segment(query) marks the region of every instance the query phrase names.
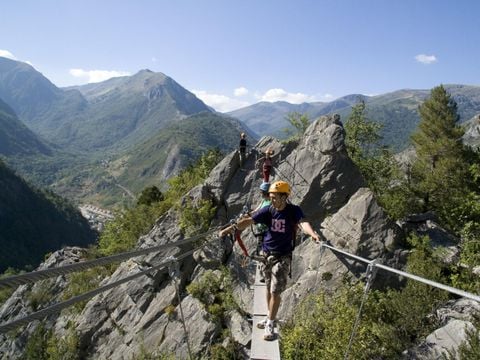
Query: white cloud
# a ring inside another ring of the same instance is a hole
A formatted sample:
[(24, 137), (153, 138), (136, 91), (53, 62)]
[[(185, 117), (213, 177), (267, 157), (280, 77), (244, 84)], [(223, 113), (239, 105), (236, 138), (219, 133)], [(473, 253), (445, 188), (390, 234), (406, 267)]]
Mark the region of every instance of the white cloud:
[(200, 99), (208, 105), (215, 109), (216, 111), (223, 112), (227, 112), (235, 110), (244, 107), (251, 105), (248, 102), (230, 98), (228, 96), (210, 93), (202, 90), (192, 90), (193, 93)]
[(10, 51), (6, 50), (0, 49), (0, 57), (3, 57), (8, 58), (13, 60), (17, 60), (16, 58)]
[(332, 94), (326, 93), (320, 96), (320, 101), (322, 101), (329, 102), (334, 100), (335, 98)]
[(249, 92), (249, 90), (244, 87), (240, 87), (235, 89), (234, 90), (234, 95), (237, 97), (239, 97), (247, 95)]
[(92, 70), (74, 69), (70, 69), (69, 73), (73, 76), (77, 78), (81, 78), (86, 79), (88, 83), (94, 83), (104, 81), (114, 77), (125, 76), (131, 75), (129, 72), (109, 70)]
[[(280, 88), (274, 88), (267, 91), (263, 94), (256, 92), (247, 100), (244, 101), (224, 95), (211, 93), (203, 90), (191, 90), (196, 96), (208, 105), (220, 112), (229, 112), (241, 108), (246, 107), (257, 101), (264, 101), (268, 102), (285, 101), (294, 104), (298, 104), (306, 102), (322, 101), (329, 102), (336, 98), (332, 95), (327, 93), (314, 95), (314, 96), (301, 93), (289, 93)], [(241, 87), (234, 89), (234, 95), (237, 97), (249, 95), (250, 91), (244, 87)]]
[(262, 95), (256, 97), (261, 101), (272, 102), (281, 101), (285, 101), (294, 104), (299, 104), (305, 102), (309, 102), (316, 101), (315, 97), (311, 96), (301, 93), (287, 93), (284, 89), (278, 88), (274, 88), (269, 90)]
[(425, 64), (430, 64), (434, 63), (438, 61), (435, 55), (432, 55), (420, 54), (415, 56), (415, 60), (418, 62)]

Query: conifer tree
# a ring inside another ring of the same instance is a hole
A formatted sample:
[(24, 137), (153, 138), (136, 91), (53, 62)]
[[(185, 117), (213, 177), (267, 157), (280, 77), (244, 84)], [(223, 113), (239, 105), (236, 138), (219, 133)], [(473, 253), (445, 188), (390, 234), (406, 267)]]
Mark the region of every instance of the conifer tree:
[(391, 217), (396, 219), (404, 216), (409, 211), (409, 194), (403, 180), (400, 176), (400, 170), (389, 148), (385, 146), (381, 143), (382, 138), (380, 134), (382, 127), (380, 123), (368, 119), (366, 115), (366, 106), (365, 101), (361, 100), (353, 106), (351, 113), (345, 126), (346, 136), (345, 141), (348, 153), (353, 162), (357, 165), (365, 179), (369, 187), (375, 194), (379, 202)]
[(351, 113), (345, 126), (346, 134), (346, 140), (347, 152), (354, 162), (359, 166), (368, 158), (372, 156), (379, 147), (381, 124), (368, 120), (366, 116), (366, 106), (364, 101), (362, 99), (352, 107)]
[(452, 225), (452, 219), (448, 218), (451, 210), (457, 206), (465, 193), (466, 181), (468, 177), (468, 164), (466, 160), (462, 138), (464, 131), (458, 124), (457, 104), (441, 85), (432, 89), (430, 97), (419, 108), (421, 120), (416, 131), (412, 134), (411, 138), (416, 151), (417, 157), (412, 167), (412, 189), (419, 198), (422, 211), (434, 210), (438, 216), (448, 224)]
[(307, 114), (303, 114), (296, 112), (291, 112), (287, 114), (286, 119), (292, 127), (283, 129), (283, 130), (287, 136), (293, 138), (297, 138), (304, 134), (306, 130), (310, 124), (310, 119)]

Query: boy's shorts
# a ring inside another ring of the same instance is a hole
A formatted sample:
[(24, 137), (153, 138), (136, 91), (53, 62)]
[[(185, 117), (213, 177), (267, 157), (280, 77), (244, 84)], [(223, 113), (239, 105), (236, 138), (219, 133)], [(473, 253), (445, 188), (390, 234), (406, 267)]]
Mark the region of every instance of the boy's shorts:
[(261, 264), (260, 270), (263, 274), (265, 278), (265, 283), (268, 290), (272, 293), (279, 294), (283, 292), (286, 288), (287, 283), (290, 271), (291, 261), (291, 255), (278, 256), (270, 255), (264, 259)]

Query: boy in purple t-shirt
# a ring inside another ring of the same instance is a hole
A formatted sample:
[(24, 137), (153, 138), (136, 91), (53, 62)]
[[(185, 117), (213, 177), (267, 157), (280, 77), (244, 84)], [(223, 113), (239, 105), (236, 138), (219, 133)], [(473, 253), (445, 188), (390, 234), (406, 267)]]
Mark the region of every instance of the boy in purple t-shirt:
[(224, 229), (218, 233), (221, 237), (236, 230), (243, 230), (252, 224), (262, 223), (268, 227), (262, 246), (262, 257), (261, 270), (265, 278), (268, 314), (266, 319), (258, 323), (257, 327), (265, 329), (264, 340), (275, 340), (274, 330), (275, 320), (281, 300), (280, 294), (285, 290), (290, 269), (294, 238), (297, 226), (301, 228), (306, 234), (311, 236), (316, 242), (320, 241), (319, 235), (314, 231), (309, 223), (304, 219), (304, 215), (300, 207), (287, 203), (287, 199), (290, 193), (290, 186), (285, 181), (276, 181), (269, 187), (269, 195), (273, 205), (260, 209), (251, 216), (243, 217), (239, 222)]

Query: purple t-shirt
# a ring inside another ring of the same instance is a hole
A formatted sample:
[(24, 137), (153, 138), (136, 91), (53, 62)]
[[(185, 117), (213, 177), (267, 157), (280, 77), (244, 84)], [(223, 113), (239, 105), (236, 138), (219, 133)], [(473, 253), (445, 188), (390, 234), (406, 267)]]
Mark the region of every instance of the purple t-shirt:
[(292, 204), (288, 204), (282, 211), (279, 211), (272, 206), (267, 206), (260, 209), (251, 216), (255, 223), (262, 223), (269, 227), (264, 237), (262, 249), (267, 252), (274, 252), (283, 255), (290, 254), (293, 250), (293, 241), (297, 224), (305, 217), (300, 207)]

